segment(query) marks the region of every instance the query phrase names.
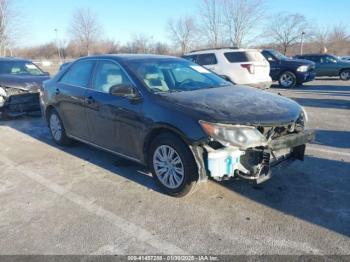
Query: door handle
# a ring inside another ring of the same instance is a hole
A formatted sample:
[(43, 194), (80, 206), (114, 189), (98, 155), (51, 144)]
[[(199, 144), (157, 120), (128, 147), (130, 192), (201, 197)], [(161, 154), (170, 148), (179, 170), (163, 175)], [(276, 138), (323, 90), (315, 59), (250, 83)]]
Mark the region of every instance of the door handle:
[(59, 88), (56, 88), (55, 90), (55, 94), (58, 95), (60, 94), (60, 92)]
[(87, 98), (86, 99), (87, 104), (91, 104), (95, 103), (95, 101), (93, 97), (90, 96)]

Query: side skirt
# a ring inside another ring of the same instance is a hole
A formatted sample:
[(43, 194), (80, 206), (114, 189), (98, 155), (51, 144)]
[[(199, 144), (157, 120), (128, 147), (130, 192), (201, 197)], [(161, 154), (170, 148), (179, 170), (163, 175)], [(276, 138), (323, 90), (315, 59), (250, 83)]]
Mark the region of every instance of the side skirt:
[(96, 148), (107, 152), (115, 155), (138, 163), (144, 165), (144, 163), (140, 160), (136, 158), (128, 156), (118, 152), (113, 151), (97, 145), (93, 143), (87, 141), (76, 137), (71, 135), (67, 135), (68, 137), (86, 144)]

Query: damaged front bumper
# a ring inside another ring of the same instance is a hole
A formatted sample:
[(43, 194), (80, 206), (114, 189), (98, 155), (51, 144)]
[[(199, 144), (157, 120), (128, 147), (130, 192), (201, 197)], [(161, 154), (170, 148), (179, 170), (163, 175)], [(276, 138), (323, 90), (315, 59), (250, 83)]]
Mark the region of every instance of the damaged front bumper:
[(259, 184), (269, 179), (272, 175), (271, 168), (278, 166), (283, 166), (292, 162), (295, 160), (304, 160), (306, 145), (314, 139), (314, 131), (310, 130), (306, 130), (301, 132), (287, 135), (274, 139), (268, 142), (267, 146), (261, 147), (251, 148), (244, 150), (240, 150), (234, 147), (225, 147), (217, 149), (216, 150), (209, 146), (205, 146), (206, 155), (204, 158), (207, 174), (214, 179), (219, 181), (232, 178), (237, 177), (253, 181)]
[(40, 112), (40, 105), (39, 92), (32, 92), (10, 93), (10, 92), (5, 96), (0, 96), (0, 116), (7, 116), (11, 117), (21, 115), (27, 114), (29, 113)]

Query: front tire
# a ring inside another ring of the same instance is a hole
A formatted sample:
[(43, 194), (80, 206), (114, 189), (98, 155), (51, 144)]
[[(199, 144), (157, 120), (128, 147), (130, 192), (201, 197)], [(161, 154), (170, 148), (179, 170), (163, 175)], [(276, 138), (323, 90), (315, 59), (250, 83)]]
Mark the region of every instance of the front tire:
[(170, 133), (164, 133), (155, 138), (151, 145), (150, 149), (149, 166), (152, 172), (153, 177), (160, 188), (166, 193), (175, 197), (182, 197), (194, 192), (195, 187), (198, 181), (198, 168), (190, 148), (180, 139), (176, 136)]
[(48, 120), (51, 133), (53, 139), (55, 143), (61, 146), (66, 146), (71, 145), (72, 141), (66, 134), (66, 132), (62, 121), (58, 113), (55, 109), (52, 109), (49, 114)]
[(341, 71), (339, 75), (339, 76), (342, 81), (346, 81), (349, 80), (350, 76), (350, 69), (345, 69)]
[(280, 87), (287, 88), (291, 88), (295, 87), (296, 83), (296, 77), (294, 73), (290, 71), (286, 71), (282, 73), (279, 78), (279, 83)]

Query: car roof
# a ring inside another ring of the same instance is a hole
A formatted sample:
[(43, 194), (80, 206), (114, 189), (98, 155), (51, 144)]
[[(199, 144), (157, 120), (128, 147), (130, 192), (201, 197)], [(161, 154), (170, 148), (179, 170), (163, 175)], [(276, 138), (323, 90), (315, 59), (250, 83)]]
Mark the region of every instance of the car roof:
[(324, 54), (314, 53), (309, 53), (311, 54), (296, 55), (301, 57), (306, 56), (319, 56), (330, 55), (328, 54)]
[(88, 56), (80, 58), (79, 60), (84, 59), (112, 59), (118, 61), (146, 60), (157, 59), (157, 60), (162, 59), (179, 59), (181, 58), (170, 56), (161, 55), (145, 54), (107, 54), (105, 55), (100, 55)]
[(0, 57), (0, 63), (1, 61), (5, 62), (16, 61), (31, 62), (30, 60), (21, 58), (11, 57)]
[(236, 48), (213, 48), (211, 49), (207, 49), (191, 51), (191, 52), (184, 54), (187, 56), (200, 54), (215, 53), (232, 52), (240, 52), (255, 51), (259, 51), (258, 49), (254, 49)]

